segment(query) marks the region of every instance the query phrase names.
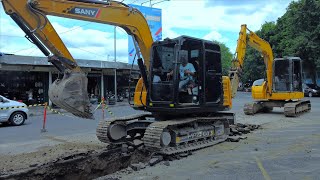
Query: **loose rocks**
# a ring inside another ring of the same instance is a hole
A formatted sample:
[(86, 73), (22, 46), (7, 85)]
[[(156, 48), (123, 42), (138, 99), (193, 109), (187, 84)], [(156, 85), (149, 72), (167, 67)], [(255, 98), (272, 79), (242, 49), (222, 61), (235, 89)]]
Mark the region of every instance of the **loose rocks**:
[(163, 159), (163, 157), (161, 156), (156, 156), (158, 157), (154, 157), (150, 159), (149, 164), (151, 166), (153, 166), (158, 163), (162, 161)]
[(239, 142), (240, 138), (240, 136), (230, 136), (230, 138), (229, 136), (227, 140), (231, 142)]
[(138, 171), (145, 168), (146, 167), (144, 163), (138, 162), (140, 163), (135, 164), (131, 164), (130, 166), (134, 171)]
[(250, 133), (252, 131), (260, 128), (260, 125), (248, 124), (244, 124), (238, 123), (234, 125), (230, 125), (230, 136), (240, 135)]
[(168, 166), (170, 166), (170, 162), (169, 161), (165, 161), (164, 160), (163, 165)]
[(185, 157), (189, 156), (189, 153), (181, 153), (180, 155), (179, 153), (180, 157)]

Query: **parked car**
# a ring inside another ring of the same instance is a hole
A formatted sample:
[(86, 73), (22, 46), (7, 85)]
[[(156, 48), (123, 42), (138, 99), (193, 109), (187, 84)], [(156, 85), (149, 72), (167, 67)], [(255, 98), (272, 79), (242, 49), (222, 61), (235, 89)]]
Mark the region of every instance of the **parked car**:
[(319, 96), (320, 94), (320, 87), (315, 84), (303, 84), (303, 87), (305, 96), (311, 97), (315, 96)]
[(97, 98), (99, 97), (93, 94), (92, 93), (89, 99), (91, 104), (98, 104), (99, 99)]
[(28, 115), (29, 111), (26, 104), (17, 101), (11, 100), (10, 100), (0, 95), (0, 123), (4, 123), (16, 126), (20, 126), (20, 125), (24, 124), (25, 120), (28, 119)]
[(116, 103), (116, 99), (114, 94), (110, 91), (107, 95), (108, 105), (115, 105)]

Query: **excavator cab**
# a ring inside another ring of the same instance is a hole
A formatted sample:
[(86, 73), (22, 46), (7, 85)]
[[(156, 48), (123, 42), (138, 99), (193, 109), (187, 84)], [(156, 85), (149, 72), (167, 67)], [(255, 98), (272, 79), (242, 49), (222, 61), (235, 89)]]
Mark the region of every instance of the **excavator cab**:
[(302, 85), (302, 60), (298, 57), (285, 57), (283, 58), (275, 58), (273, 62), (272, 69), (272, 94), (267, 93), (268, 91), (267, 85), (268, 81), (261, 81), (262, 83), (257, 82), (260, 80), (255, 81), (252, 87), (252, 96), (256, 101), (253, 103), (249, 103), (245, 104), (244, 109), (244, 113), (248, 115), (254, 114), (258, 112), (269, 112), (275, 107), (284, 107), (284, 112), (285, 116), (292, 117), (296, 116), (301, 113), (311, 110), (311, 105), (309, 100), (301, 100), (304, 96)]
[(273, 70), (274, 68), (273, 81), (273, 92), (302, 92), (302, 62), (300, 58), (298, 57), (287, 57), (285, 58), (278, 58), (274, 59)]
[(298, 57), (285, 57), (283, 58), (275, 58), (273, 62), (272, 85), (272, 96), (268, 98), (268, 93), (266, 93), (267, 90), (266, 81), (259, 83), (258, 80), (253, 83), (252, 90), (252, 95), (254, 99), (272, 99), (272, 98), (280, 100), (285, 100), (298, 99), (303, 98), (302, 81), (302, 60)]
[(174, 39), (166, 39), (163, 41), (154, 43), (152, 47), (150, 64), (149, 89), (149, 97), (148, 110), (153, 112), (156, 111), (160, 111), (180, 114), (181, 113), (185, 113), (185, 109), (197, 112), (204, 112), (211, 108), (210, 111), (221, 108), (223, 102), (222, 79), (222, 75), (220, 47), (215, 43), (186, 36), (182, 36)]

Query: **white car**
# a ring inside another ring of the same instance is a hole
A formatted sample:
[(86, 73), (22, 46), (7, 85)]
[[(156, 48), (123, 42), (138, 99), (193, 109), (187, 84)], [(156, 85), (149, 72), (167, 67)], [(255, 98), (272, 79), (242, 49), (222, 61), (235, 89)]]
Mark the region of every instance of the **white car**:
[(0, 95), (0, 123), (5, 123), (17, 126), (24, 124), (25, 120), (29, 117), (28, 116), (29, 111), (26, 104), (8, 99)]

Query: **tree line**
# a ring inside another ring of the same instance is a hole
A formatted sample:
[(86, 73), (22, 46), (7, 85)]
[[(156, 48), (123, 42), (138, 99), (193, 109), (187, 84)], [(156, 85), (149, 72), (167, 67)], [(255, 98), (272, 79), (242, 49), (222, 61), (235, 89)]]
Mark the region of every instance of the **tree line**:
[[(262, 25), (260, 30), (256, 31), (256, 34), (270, 43), (275, 57), (294, 56), (300, 57), (303, 61), (303, 70), (307, 73), (312, 75), (313, 81), (315, 77), (316, 71), (320, 69), (320, 0), (300, 0), (291, 2), (287, 8), (286, 13), (275, 22), (266, 22)], [(248, 47), (246, 54), (242, 79), (243, 82), (252, 81), (265, 77), (265, 66), (261, 54), (252, 48)]]

